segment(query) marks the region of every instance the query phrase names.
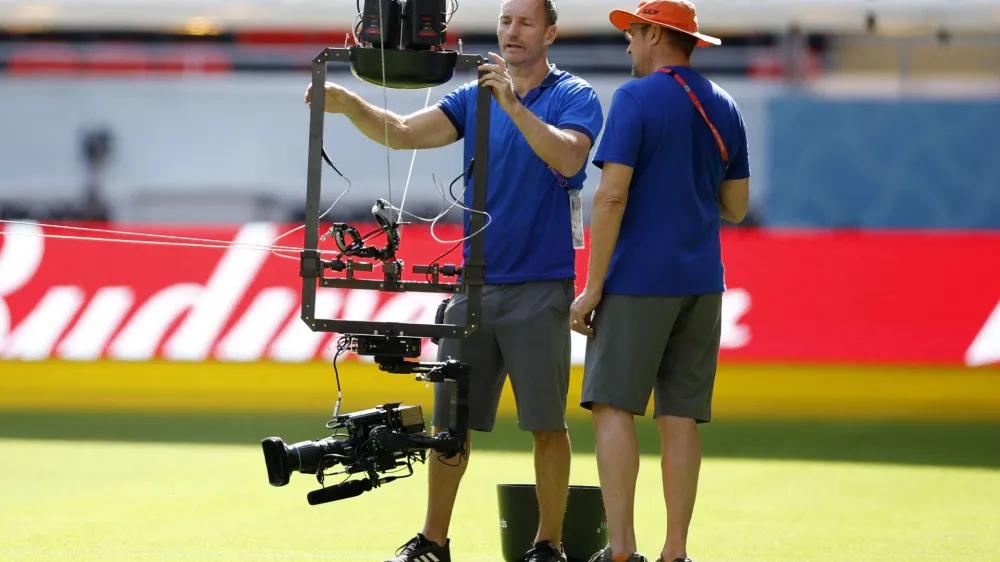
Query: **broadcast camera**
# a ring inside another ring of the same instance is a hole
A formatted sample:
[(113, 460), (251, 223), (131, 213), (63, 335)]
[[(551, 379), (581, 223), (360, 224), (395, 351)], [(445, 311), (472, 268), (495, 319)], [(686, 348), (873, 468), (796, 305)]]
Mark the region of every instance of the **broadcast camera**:
[[(366, 474), (368, 478), (343, 483), (311, 492), (306, 496), (311, 505), (355, 497), (382, 484), (413, 475), (413, 461), (426, 462), (426, 449), (437, 451), (444, 460), (465, 453), (468, 412), (468, 365), (455, 360), (422, 363), (405, 360), (420, 355), (421, 339), (414, 338), (354, 335), (342, 337), (338, 353), (349, 349), (359, 354), (373, 356), (382, 371), (399, 374), (418, 374), (417, 380), (436, 383), (454, 382), (452, 406), (453, 417), (457, 418), (453, 428), (446, 429), (435, 436), (427, 436), (421, 407), (390, 403), (365, 410), (337, 416), (326, 425), (335, 431), (333, 436), (286, 445), (279, 436), (263, 439), (262, 444), (270, 485), (280, 487), (289, 483), (292, 471), (316, 475), (321, 485), (327, 475), (326, 470), (342, 464), (343, 470), (331, 474)], [(383, 477), (379, 475), (404, 467), (408, 470), (406, 475)], [(339, 435), (339, 430), (346, 430), (347, 436)]]
[[(465, 455), (468, 420), (469, 365), (453, 358), (435, 362), (419, 362), (423, 339), (466, 338), (480, 326), (482, 289), (485, 282), (484, 238), (477, 235), (468, 236), (468, 252), (461, 267), (438, 263), (413, 265), (411, 272), (425, 278), (427, 282), (403, 280), (404, 264), (396, 255), (400, 239), (398, 218), (393, 220), (391, 201), (377, 200), (371, 212), (386, 242), (384, 247), (370, 246), (355, 226), (336, 222), (322, 238), (332, 237), (340, 250), (338, 257), (325, 261), (319, 248), (321, 179), (323, 160), (341, 176), (324, 149), (325, 96), (318, 95), (310, 103), (308, 163), (304, 247), (300, 255), (299, 275), (302, 279), (301, 319), (314, 332), (341, 333), (333, 364), (340, 393), (337, 359), (345, 350), (372, 357), (382, 371), (395, 374), (414, 374), (419, 381), (450, 385), (450, 424), (437, 435), (428, 435), (421, 407), (390, 402), (362, 411), (339, 415), (340, 398), (326, 427), (335, 433), (326, 437), (287, 445), (279, 436), (261, 441), (270, 485), (278, 487), (289, 484), (292, 472), (315, 474), (321, 485), (332, 474), (365, 475), (362, 479), (349, 480), (308, 493), (308, 502), (313, 505), (354, 497), (386, 483), (413, 475), (412, 462), (425, 462), (428, 449), (438, 452), (439, 461)], [(354, 47), (326, 48), (312, 60), (312, 91), (323, 91), (329, 62), (349, 63), (354, 76), (378, 86), (394, 89), (422, 89), (450, 82), (456, 70), (475, 71), (487, 60), (479, 55), (466, 55), (445, 48), (446, 25), (458, 6), (456, 0), (363, 0), (359, 0)], [(316, 298), (319, 287), (390, 292), (418, 291), (449, 294), (464, 293), (466, 300), (464, 323), (445, 324), (440, 310), (433, 324), (317, 318)], [(468, 229), (478, 234), (485, 229), (491, 90), (487, 87), (478, 86), (472, 201)], [(355, 278), (355, 271), (372, 271), (379, 267), (382, 279)], [(444, 282), (441, 277), (456, 277), (456, 283)], [(407, 474), (388, 475), (402, 468)], [(340, 471), (326, 472), (339, 465)]]

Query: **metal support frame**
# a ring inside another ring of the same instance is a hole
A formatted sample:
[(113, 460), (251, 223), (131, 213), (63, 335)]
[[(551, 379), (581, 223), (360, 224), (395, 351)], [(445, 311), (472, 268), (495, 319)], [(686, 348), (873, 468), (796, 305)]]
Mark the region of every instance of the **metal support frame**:
[[(311, 101), (308, 155), (307, 192), (304, 249), (301, 253), (302, 300), (301, 317), (312, 331), (422, 338), (466, 338), (478, 328), (481, 317), (481, 298), (485, 277), (484, 239), (482, 233), (485, 223), (491, 90), (480, 86), (477, 93), (478, 97), (473, 178), (473, 200), (469, 231), (479, 233), (470, 239), (469, 256), (461, 269), (460, 282), (451, 284), (398, 281), (403, 265), (398, 262), (384, 264), (386, 280), (366, 280), (353, 278), (353, 271), (372, 270), (371, 264), (348, 260), (338, 263), (322, 260), (318, 248), (325, 108), (325, 95), (314, 94)], [(465, 325), (382, 322), (315, 318), (315, 304), (317, 286), (395, 292), (418, 291), (425, 292), (464, 293), (468, 296)], [(369, 48), (355, 46), (347, 48), (327, 48), (314, 58), (312, 64), (312, 92), (324, 92), (328, 63), (333, 62), (350, 63), (353, 49)], [(455, 64), (455, 70), (474, 70), (487, 61), (481, 55), (460, 55)], [(414, 267), (412, 272), (433, 275), (436, 281), (440, 267), (437, 263)], [(346, 278), (325, 278), (323, 272), (328, 269), (348, 271)]]

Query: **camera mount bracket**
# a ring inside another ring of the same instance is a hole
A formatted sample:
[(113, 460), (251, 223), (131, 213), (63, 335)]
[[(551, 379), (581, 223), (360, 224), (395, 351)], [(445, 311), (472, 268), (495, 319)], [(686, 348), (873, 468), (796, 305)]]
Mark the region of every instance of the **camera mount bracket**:
[[(354, 271), (373, 271), (373, 264), (349, 259), (323, 260), (318, 248), (325, 106), (325, 95), (314, 95), (311, 101), (308, 151), (307, 192), (304, 248), (300, 254), (300, 276), (302, 280), (301, 318), (312, 331), (422, 338), (465, 338), (477, 329), (481, 320), (481, 296), (485, 278), (484, 240), (482, 233), (485, 223), (491, 90), (487, 87), (478, 86), (473, 183), (473, 201), (470, 216), (470, 231), (478, 233), (469, 240), (469, 255), (462, 267), (438, 264), (414, 265), (411, 272), (434, 278), (429, 282), (407, 281), (401, 280), (405, 265), (394, 257), (383, 263), (383, 280), (354, 278)], [(315, 304), (318, 287), (372, 290), (384, 292), (411, 292), (465, 293), (468, 297), (465, 324), (431, 324), (386, 322), (317, 318)], [(353, 71), (356, 62), (363, 54), (377, 52), (378, 48), (353, 46), (346, 48), (327, 48), (314, 58), (312, 64), (312, 92), (324, 92), (329, 62), (351, 63)], [(450, 51), (420, 52), (421, 57), (435, 60), (439, 58), (449, 67), (460, 70), (475, 70), (487, 60), (479, 55), (465, 55)], [(440, 276), (459, 276), (461, 280), (455, 283), (439, 283)], [(346, 275), (338, 278), (326, 276), (327, 270), (338, 272), (346, 271)], [(368, 66), (376, 64), (376, 56), (367, 56)], [(366, 73), (374, 72), (366, 67)]]
[(451, 395), (450, 418), (453, 422), (447, 429), (432, 437), (421, 436), (423, 445), (440, 453), (449, 458), (464, 451), (469, 418), (468, 403), (470, 365), (455, 359), (448, 359), (443, 361), (423, 362), (413, 360), (421, 355), (422, 340), (417, 337), (374, 336), (368, 335), (350, 335), (347, 348), (362, 356), (370, 356), (382, 371), (392, 374), (416, 374), (417, 382), (442, 383), (454, 383), (455, 387)]
[[(424, 362), (410, 361), (405, 357), (410, 353), (397, 353), (392, 342), (407, 338), (382, 338), (378, 336), (354, 336), (352, 344), (362, 354), (371, 354), (381, 370), (395, 374), (417, 374), (416, 381), (439, 383), (452, 383), (456, 385), (455, 391), (451, 393), (450, 418), (456, 422), (436, 435), (392, 431), (373, 431), (370, 437), (372, 445), (383, 451), (406, 452), (422, 452), (429, 449), (439, 453), (441, 458), (449, 459), (466, 453), (469, 410), (468, 401), (470, 365), (452, 359), (435, 362)], [(380, 476), (379, 471), (374, 465), (353, 466), (351, 472), (358, 471), (367, 473), (367, 478), (351, 480), (335, 485), (314, 490), (306, 494), (309, 505), (319, 505), (356, 496), (385, 484), (412, 475), (412, 467), (406, 476)], [(399, 407), (399, 402), (378, 407), (381, 409)], [(419, 350), (420, 338), (414, 338), (415, 349)], [(319, 470), (316, 478), (323, 483), (323, 473)], [(351, 418), (351, 413), (340, 418)]]

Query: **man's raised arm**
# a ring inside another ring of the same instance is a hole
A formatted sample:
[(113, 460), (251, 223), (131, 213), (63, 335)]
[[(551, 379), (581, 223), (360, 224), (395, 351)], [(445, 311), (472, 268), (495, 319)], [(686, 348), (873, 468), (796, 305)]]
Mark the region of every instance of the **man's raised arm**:
[[(394, 149), (422, 149), (442, 147), (455, 142), (458, 137), (458, 132), (443, 111), (437, 107), (429, 107), (406, 116), (402, 116), (367, 102), (358, 95), (336, 84), (328, 82), (325, 87), (325, 112), (330, 113), (343, 113), (361, 133), (373, 140)], [(307, 104), (311, 102), (311, 84), (306, 93), (305, 100)]]
[(505, 62), (499, 55), (488, 53), (493, 64), (483, 64), (478, 68), (485, 73), (479, 79), (480, 85), (490, 87), (501, 108), (506, 112), (539, 158), (553, 169), (568, 178), (576, 175), (586, 164), (592, 145), (603, 124), (603, 116), (599, 100), (592, 88), (578, 85), (573, 92), (566, 92), (567, 99), (560, 109), (560, 125), (554, 125), (544, 122), (519, 100)]

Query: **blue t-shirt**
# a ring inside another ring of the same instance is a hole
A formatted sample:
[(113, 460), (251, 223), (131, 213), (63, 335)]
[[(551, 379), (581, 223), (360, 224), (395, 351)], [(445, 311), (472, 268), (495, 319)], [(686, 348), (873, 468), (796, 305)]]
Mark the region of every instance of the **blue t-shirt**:
[[(486, 283), (506, 284), (575, 278), (575, 262), (568, 190), (560, 185), (546, 163), (536, 154), (516, 125), (495, 99), (491, 97), (486, 209), (489, 214), (488, 225), (478, 236), (484, 236)], [(551, 66), (550, 72), (541, 84), (521, 99), (522, 104), (546, 123), (561, 129), (572, 129), (586, 134), (593, 144), (603, 125), (603, 114), (598, 96), (587, 81)], [(474, 157), (475, 149), (478, 81), (473, 80), (441, 99), (438, 106), (452, 122), (464, 144), (464, 170)], [(581, 188), (587, 173), (585, 164), (580, 172), (568, 179), (570, 188)], [(473, 207), (474, 181), (470, 176), (464, 199), (465, 206)], [(465, 236), (473, 234), (469, 225), (470, 213), (465, 211)], [(463, 258), (468, 261), (470, 240), (465, 240)]]
[(660, 72), (624, 83), (614, 94), (602, 139), (593, 163), (601, 169), (606, 161), (633, 167), (633, 174), (619, 236), (605, 281), (605, 293), (640, 295), (693, 295), (725, 291), (724, 270), (721, 258), (719, 188), (722, 181), (750, 177), (746, 131), (740, 110), (728, 93), (690, 67), (670, 67), (686, 82), (719, 132), (729, 153), (729, 166), (725, 165), (714, 135), (682, 86), (670, 75)]

